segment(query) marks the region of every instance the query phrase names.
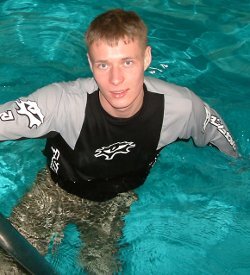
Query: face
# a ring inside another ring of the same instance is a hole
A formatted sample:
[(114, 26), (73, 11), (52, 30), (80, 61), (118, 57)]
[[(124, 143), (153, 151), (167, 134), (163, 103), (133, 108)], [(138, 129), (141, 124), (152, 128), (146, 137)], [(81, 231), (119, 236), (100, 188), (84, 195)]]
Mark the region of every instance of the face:
[(120, 40), (117, 45), (111, 46), (102, 40), (95, 42), (90, 46), (88, 56), (90, 65), (95, 79), (99, 87), (100, 91), (99, 95), (101, 104), (105, 111), (115, 117), (131, 117), (141, 108), (144, 94), (143, 89), (144, 73), (151, 61), (151, 47), (143, 47), (139, 41), (135, 39), (134, 41), (126, 41)]

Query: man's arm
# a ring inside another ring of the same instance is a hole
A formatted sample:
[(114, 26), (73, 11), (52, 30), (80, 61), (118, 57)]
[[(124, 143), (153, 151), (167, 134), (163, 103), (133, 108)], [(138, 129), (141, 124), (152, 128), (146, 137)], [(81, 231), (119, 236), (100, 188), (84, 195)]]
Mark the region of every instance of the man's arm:
[(158, 79), (150, 77), (145, 77), (145, 83), (149, 91), (165, 94), (165, 108), (161, 134), (158, 146), (159, 149), (179, 139), (187, 139), (192, 138), (197, 146), (206, 146), (207, 144), (211, 144), (217, 147), (221, 151), (231, 156), (235, 157), (239, 156), (235, 142), (225, 123), (217, 113), (205, 103), (200, 98), (187, 88), (168, 83)]
[(7, 140), (14, 140), (22, 138), (35, 138), (43, 136), (47, 134), (52, 131), (58, 131), (58, 128), (56, 116), (57, 116), (62, 92), (56, 84), (52, 84), (40, 89), (34, 93), (27, 97), (23, 97), (18, 99), (14, 101), (8, 102), (0, 106), (0, 141)]
[(215, 146), (221, 151), (228, 155), (235, 157), (239, 156), (236, 144), (227, 126), (220, 116), (216, 111), (211, 108), (192, 92), (187, 90), (188, 95), (191, 100), (192, 104), (191, 110), (189, 118), (187, 122), (187, 135), (191, 137), (194, 141), (197, 146), (204, 146), (208, 144), (211, 144)]
[(85, 110), (87, 99), (87, 94), (94, 92), (97, 88), (96, 81), (92, 78), (79, 79), (75, 80), (77, 81), (55, 83), (42, 88), (27, 97), (19, 99), (15, 101), (9, 102), (0, 106), (0, 141), (7, 140), (14, 140), (22, 138), (32, 138), (45, 137), (52, 132), (60, 133), (60, 134), (71, 148), (74, 148), (81, 130), (85, 115)]

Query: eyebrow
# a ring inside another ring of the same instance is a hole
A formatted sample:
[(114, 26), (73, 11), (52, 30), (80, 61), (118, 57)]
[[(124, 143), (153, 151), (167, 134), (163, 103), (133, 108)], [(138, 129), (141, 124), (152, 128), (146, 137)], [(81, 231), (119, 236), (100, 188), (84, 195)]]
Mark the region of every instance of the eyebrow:
[[(108, 61), (108, 59), (104, 60), (103, 58), (103, 60), (101, 59), (99, 60), (94, 61), (94, 63), (107, 63)], [(127, 56), (129, 57), (125, 57), (121, 59), (123, 61), (128, 60), (135, 59), (138, 57), (133, 57)]]

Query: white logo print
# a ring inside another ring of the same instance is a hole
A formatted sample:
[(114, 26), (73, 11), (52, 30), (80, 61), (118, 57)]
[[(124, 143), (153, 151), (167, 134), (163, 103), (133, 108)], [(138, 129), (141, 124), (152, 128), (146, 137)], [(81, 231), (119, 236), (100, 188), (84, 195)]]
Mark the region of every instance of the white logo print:
[(50, 167), (52, 170), (53, 171), (56, 173), (58, 173), (59, 166), (59, 162), (58, 162), (60, 155), (60, 151), (58, 149), (51, 146), (52, 152), (53, 150), (53, 155), (51, 160)]
[(33, 102), (29, 100), (25, 101), (21, 100), (16, 101), (16, 103), (19, 108), (17, 111), (18, 114), (27, 116), (29, 120), (29, 124), (28, 127), (31, 128), (34, 126), (38, 127), (43, 123), (44, 119), (44, 117), (41, 111), (36, 102)]
[(124, 142), (118, 142), (105, 147), (102, 147), (96, 150), (94, 156), (98, 158), (99, 157), (104, 156), (105, 158), (105, 160), (112, 160), (116, 154), (128, 154), (130, 151), (130, 149), (135, 147), (136, 145), (132, 142), (122, 141)]
[(6, 112), (0, 113), (0, 119), (3, 121), (13, 121), (14, 119), (14, 117), (12, 111), (8, 110)]
[(213, 115), (211, 115), (211, 119), (210, 123), (216, 127), (217, 127), (217, 130), (226, 138), (229, 143), (233, 148), (236, 152), (236, 144), (231, 135), (225, 128), (220, 119), (217, 117)]

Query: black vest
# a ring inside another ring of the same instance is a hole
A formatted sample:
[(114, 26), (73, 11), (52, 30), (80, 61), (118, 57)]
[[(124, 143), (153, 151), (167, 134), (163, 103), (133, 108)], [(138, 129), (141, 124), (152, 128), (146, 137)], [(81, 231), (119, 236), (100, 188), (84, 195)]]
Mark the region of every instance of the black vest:
[(143, 105), (139, 112), (130, 118), (115, 118), (106, 113), (100, 104), (98, 91), (88, 95), (84, 122), (74, 150), (71, 149), (59, 134), (52, 138), (48, 138), (45, 151), (52, 177), (63, 188), (69, 192), (93, 200), (102, 201), (113, 197), (118, 193), (130, 190), (142, 184), (157, 156), (157, 147), (159, 140), (162, 125), (164, 109), (164, 95), (148, 92), (144, 86), (144, 100)]

